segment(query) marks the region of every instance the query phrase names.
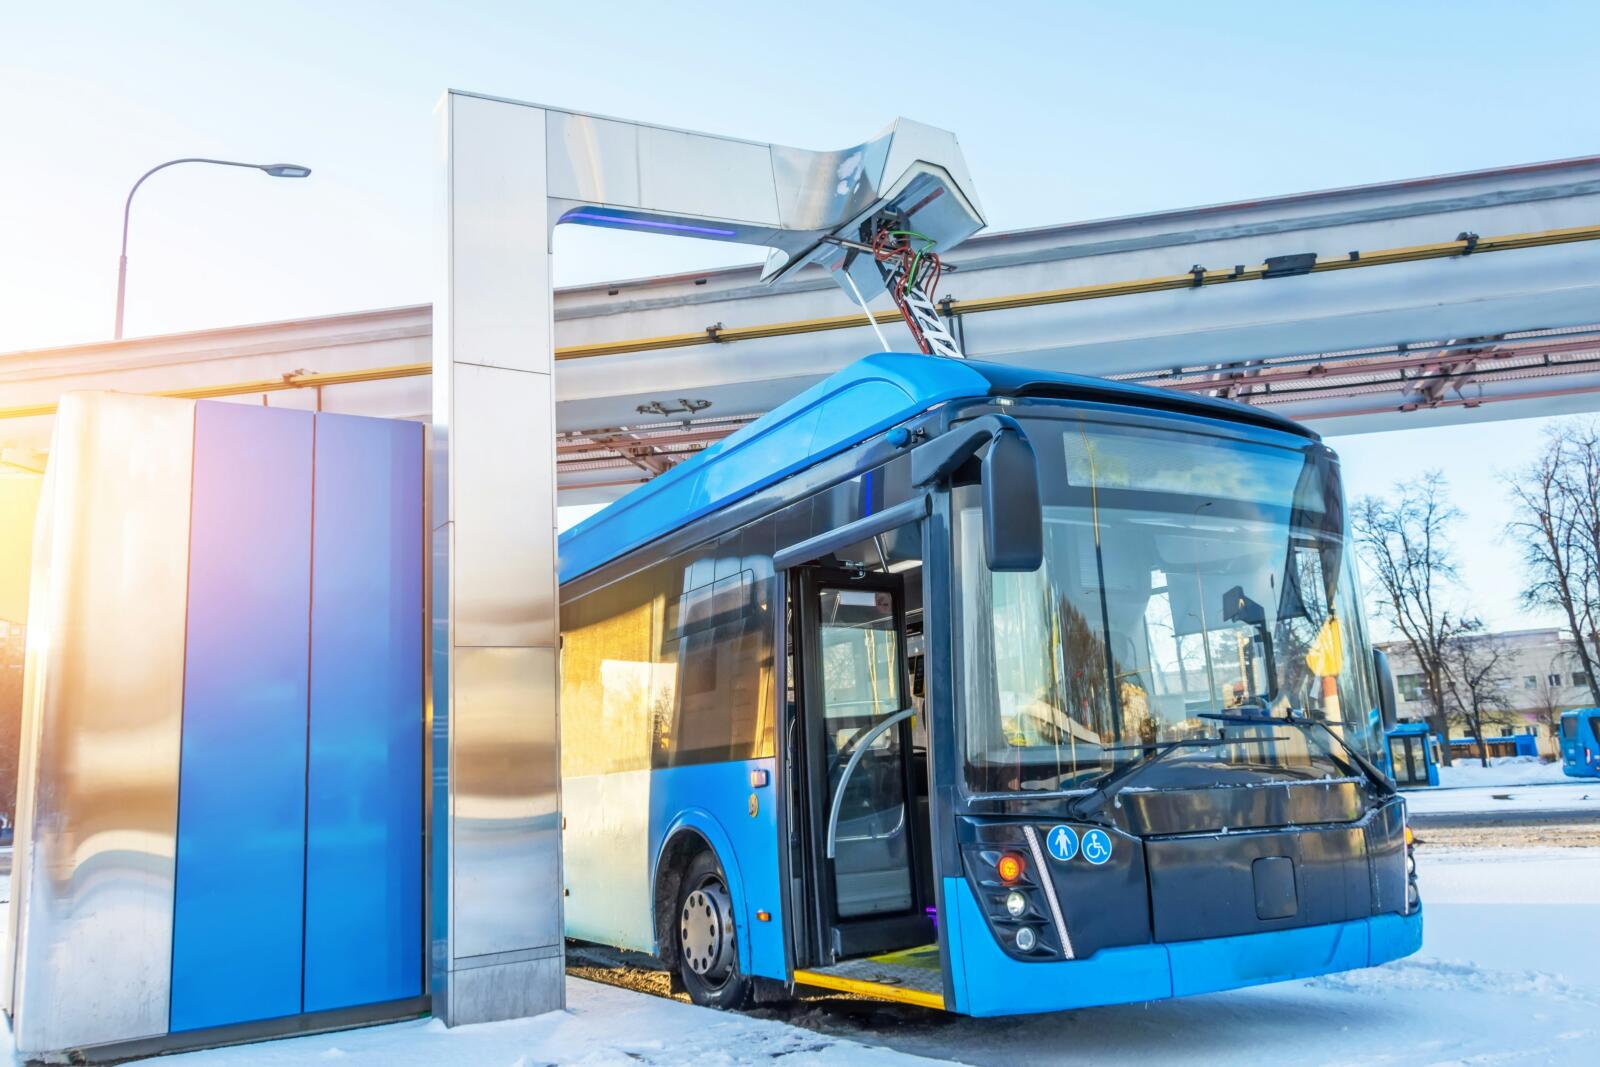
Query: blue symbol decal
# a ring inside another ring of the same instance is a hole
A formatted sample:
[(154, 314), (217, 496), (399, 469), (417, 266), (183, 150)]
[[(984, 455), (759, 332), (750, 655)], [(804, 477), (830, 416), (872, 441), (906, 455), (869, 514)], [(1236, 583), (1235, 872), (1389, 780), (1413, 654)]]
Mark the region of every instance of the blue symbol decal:
[(1047, 833), (1047, 848), (1053, 858), (1061, 862), (1071, 861), (1077, 853), (1079, 848), (1079, 840), (1075, 831), (1067, 825), (1057, 825)]
[(1085, 833), (1082, 844), (1082, 853), (1084, 858), (1093, 865), (1102, 865), (1110, 859), (1112, 852), (1112, 839), (1105, 831), (1098, 829), (1093, 829)]

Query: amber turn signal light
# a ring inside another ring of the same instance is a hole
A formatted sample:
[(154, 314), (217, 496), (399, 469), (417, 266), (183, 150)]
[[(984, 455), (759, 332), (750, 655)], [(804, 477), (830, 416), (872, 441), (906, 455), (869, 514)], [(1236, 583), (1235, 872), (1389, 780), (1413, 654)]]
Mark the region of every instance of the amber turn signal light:
[(996, 865), (998, 874), (1003, 882), (1010, 883), (1017, 881), (1022, 875), (1025, 868), (1023, 858), (1017, 853), (1008, 852), (1002, 854), (999, 858)]

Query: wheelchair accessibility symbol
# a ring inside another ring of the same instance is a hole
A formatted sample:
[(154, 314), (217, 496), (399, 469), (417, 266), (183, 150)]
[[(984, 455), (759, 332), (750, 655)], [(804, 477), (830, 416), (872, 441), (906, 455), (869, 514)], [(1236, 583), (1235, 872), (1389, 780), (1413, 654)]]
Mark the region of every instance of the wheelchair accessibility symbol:
[(1079, 840), (1075, 831), (1067, 825), (1057, 825), (1048, 832), (1046, 839), (1047, 849), (1056, 861), (1065, 863), (1074, 858), (1079, 849)]
[(1112, 840), (1106, 832), (1100, 829), (1091, 829), (1084, 834), (1082, 841), (1082, 854), (1084, 859), (1093, 865), (1101, 865), (1107, 862), (1112, 854)]

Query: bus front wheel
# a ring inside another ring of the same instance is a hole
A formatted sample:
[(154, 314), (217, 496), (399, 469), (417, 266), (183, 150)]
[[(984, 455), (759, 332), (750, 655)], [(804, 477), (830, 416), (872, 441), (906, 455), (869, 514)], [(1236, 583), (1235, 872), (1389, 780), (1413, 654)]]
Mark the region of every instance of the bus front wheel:
[(679, 897), (674, 914), (674, 930), (678, 939), (678, 968), (682, 982), (694, 1003), (714, 1008), (739, 1009), (751, 1001), (752, 983), (739, 969), (733, 902), (716, 855), (704, 850), (691, 860), (680, 883)]

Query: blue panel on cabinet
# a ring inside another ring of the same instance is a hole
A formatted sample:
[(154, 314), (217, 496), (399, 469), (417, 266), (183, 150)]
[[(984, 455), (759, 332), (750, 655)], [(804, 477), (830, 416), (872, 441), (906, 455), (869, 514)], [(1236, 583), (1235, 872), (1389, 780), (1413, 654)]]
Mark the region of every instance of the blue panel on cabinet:
[(423, 991), (423, 663), (423, 426), (412, 422), (318, 414), (315, 453), (305, 946), (305, 1012), (419, 996)]
[(201, 402), (196, 414), (171, 998), (171, 1029), (180, 1031), (296, 1014), (302, 1005), (302, 964), (313, 423), (310, 413), (217, 402)]

